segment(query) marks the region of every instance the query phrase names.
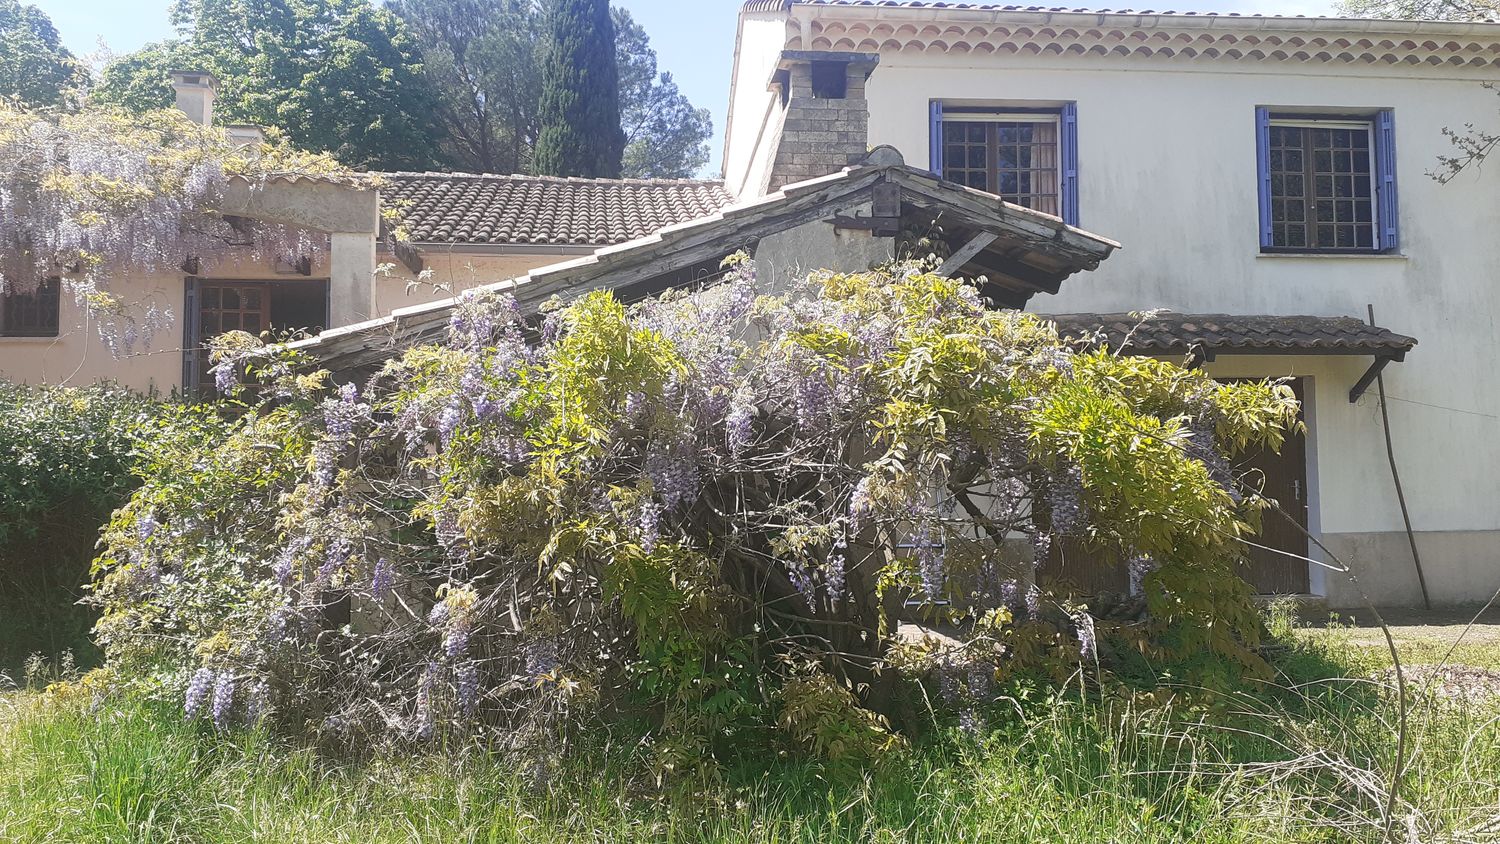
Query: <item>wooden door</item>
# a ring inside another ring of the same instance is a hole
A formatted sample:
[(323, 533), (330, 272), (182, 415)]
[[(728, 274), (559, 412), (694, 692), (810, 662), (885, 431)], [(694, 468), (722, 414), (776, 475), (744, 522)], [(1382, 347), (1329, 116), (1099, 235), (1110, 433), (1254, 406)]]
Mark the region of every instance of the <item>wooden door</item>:
[(210, 365), (207, 341), (222, 333), (238, 330), (258, 335), (270, 327), (271, 286), (261, 282), (221, 282), (189, 278), (187, 307), (191, 317), (187, 322), (186, 353), (188, 357), (185, 386), (190, 393), (204, 391), (213, 381), (208, 375)]
[[(1306, 594), (1309, 590), (1309, 545), (1305, 530), (1308, 526), (1307, 450), (1305, 436), (1299, 432), (1287, 437), (1279, 453), (1265, 449), (1241, 455), (1236, 462), (1236, 473), (1252, 488), (1261, 488), (1265, 496), (1276, 501), (1291, 518), (1273, 509), (1263, 513), (1261, 534), (1251, 539), (1260, 547), (1251, 547), (1242, 574), (1260, 594)], [(1303, 399), (1303, 382), (1300, 378), (1291, 383), (1300, 403)]]

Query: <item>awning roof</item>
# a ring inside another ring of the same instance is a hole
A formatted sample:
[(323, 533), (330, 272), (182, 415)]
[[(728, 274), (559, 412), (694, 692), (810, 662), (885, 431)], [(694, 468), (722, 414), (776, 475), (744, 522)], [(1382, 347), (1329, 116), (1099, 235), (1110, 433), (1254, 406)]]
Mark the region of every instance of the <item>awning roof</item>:
[(1126, 313), (1075, 313), (1042, 316), (1056, 322), (1061, 335), (1077, 339), (1091, 339), (1102, 332), (1104, 341), (1109, 347), (1139, 354), (1199, 353), (1210, 357), (1216, 354), (1349, 354), (1399, 357), (1417, 345), (1416, 339), (1368, 323), (1355, 317), (1330, 317), (1306, 315), (1278, 315), (1184, 314), (1164, 311), (1144, 318)]
[(1188, 354), (1192, 365), (1213, 360), (1216, 355), (1370, 355), (1376, 359), (1350, 390), (1349, 401), (1356, 402), (1389, 362), (1400, 361), (1418, 344), (1416, 339), (1353, 317), (1330, 317), (1306, 315), (1273, 315), (1183, 314), (1170, 311), (1136, 315), (1125, 313), (1077, 313), (1040, 316), (1056, 322), (1060, 336), (1090, 343), (1102, 342), (1110, 348), (1133, 354)]

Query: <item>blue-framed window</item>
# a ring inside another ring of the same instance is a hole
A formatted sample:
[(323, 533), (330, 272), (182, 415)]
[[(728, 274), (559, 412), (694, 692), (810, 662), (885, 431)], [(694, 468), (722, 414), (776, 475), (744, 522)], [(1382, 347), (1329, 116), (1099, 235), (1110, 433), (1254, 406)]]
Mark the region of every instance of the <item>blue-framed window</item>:
[(1074, 102), (1047, 108), (994, 108), (948, 105), (936, 99), (930, 103), (929, 124), (930, 170), (945, 179), (998, 195), (1007, 201), (1057, 216), (1072, 225), (1078, 225), (1078, 174), (1077, 111)]
[(1396, 251), (1399, 247), (1393, 113), (1387, 110), (1364, 116), (1282, 113), (1263, 107), (1256, 110), (1258, 183), (1261, 251), (1269, 252), (1367, 253)]

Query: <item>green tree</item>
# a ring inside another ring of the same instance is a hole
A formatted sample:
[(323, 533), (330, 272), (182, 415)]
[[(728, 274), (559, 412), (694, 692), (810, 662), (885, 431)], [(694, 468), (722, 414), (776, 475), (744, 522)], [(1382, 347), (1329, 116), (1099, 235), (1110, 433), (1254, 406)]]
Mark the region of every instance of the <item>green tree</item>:
[(535, 0), (397, 0), (389, 7), (405, 21), (422, 49), (426, 79), (436, 95), (431, 111), (445, 133), (441, 144), (445, 159), (459, 169), (470, 172), (511, 173), (528, 171), (536, 138), (537, 108), (540, 98), (540, 68), (545, 42), (545, 21)]
[(335, 153), (343, 163), (355, 167), (422, 169), (437, 164), (441, 130), (431, 116), (432, 91), (423, 73), (417, 44), (399, 17), (367, 0), (177, 0), (171, 15), (179, 36), (118, 59), (106, 68), (93, 95), (97, 102), (143, 111), (172, 103), (168, 71), (174, 67), (209, 70), (222, 81), (216, 109), (225, 122), (243, 122), (278, 127), (300, 148)]
[(1338, 13), (1350, 17), (1392, 19), (1467, 21), (1491, 20), (1500, 9), (1500, 0), (1344, 0), (1338, 4)]
[(615, 27), (607, 0), (557, 0), (548, 17), (549, 38), (542, 70), (542, 89), (539, 111), (539, 130), (534, 167), (539, 174), (615, 178), (620, 175), (625, 137), (619, 126), (621, 117), (619, 73), (616, 61)]
[(70, 52), (62, 46), (58, 34), (49, 17), (34, 5), (23, 6), (16, 0), (0, 0), (0, 98), (11, 98), (32, 107), (63, 105), (86, 79), (86, 73)]
[(712, 119), (708, 109), (695, 107), (679, 90), (670, 73), (658, 73), (657, 58), (645, 31), (625, 9), (616, 7), (613, 12), (616, 31), (622, 119), (625, 141), (622, 174), (636, 178), (682, 178), (694, 176), (709, 160), (708, 138), (712, 135)]

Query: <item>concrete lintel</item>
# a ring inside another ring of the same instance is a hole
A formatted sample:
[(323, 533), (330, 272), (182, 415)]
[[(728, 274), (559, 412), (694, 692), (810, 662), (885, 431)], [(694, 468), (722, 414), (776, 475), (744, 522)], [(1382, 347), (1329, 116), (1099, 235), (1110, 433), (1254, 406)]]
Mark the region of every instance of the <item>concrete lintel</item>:
[(222, 214), (240, 216), (331, 233), (357, 233), (375, 235), (379, 230), (379, 206), (377, 190), (309, 179), (253, 181), (235, 177), (229, 181), (217, 210)]

